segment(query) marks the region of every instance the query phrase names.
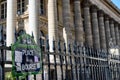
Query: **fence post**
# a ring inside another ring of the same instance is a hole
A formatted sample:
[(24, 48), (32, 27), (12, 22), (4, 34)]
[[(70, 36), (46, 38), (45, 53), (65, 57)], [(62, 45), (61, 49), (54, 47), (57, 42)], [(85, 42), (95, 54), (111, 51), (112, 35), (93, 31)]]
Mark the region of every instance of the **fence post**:
[[(63, 77), (63, 56), (64, 55), (59, 55), (60, 64), (61, 74), (61, 80), (65, 79)], [(61, 44), (59, 39), (58, 46), (58, 50), (59, 54), (61, 54)]]
[(68, 51), (70, 54), (69, 59), (70, 59), (71, 71), (71, 80), (73, 80), (73, 65), (72, 60), (71, 49), (71, 45), (69, 43), (68, 47)]
[[(4, 69), (4, 52), (2, 48), (1, 50), (2, 61), (1, 65), (2, 69), (2, 80), (5, 80), (5, 76)], [(1, 46), (4, 46), (4, 42), (3, 33), (3, 27), (2, 25), (1, 34)]]

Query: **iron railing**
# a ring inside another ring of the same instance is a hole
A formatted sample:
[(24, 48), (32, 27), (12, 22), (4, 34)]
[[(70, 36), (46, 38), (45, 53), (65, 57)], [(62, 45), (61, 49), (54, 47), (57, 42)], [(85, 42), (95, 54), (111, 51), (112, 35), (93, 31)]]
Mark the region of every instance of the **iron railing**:
[[(44, 41), (43, 42), (41, 38), (40, 40), (40, 46), (42, 50), (43, 58), (43, 67), (42, 80), (120, 80), (120, 57), (118, 54), (117, 56), (113, 54), (112, 55), (107, 51), (103, 50), (99, 50), (95, 49), (85, 46), (81, 46), (75, 43), (76, 44), (68, 44), (68, 46), (66, 46), (66, 44), (59, 41), (60, 42), (53, 42), (53, 50), (55, 51), (51, 52), (49, 50), (49, 44), (47, 39), (45, 47), (45, 43), (41, 43), (46, 41)], [(47, 75), (44, 74), (47, 73)]]
[[(48, 40), (44, 41), (41, 38), (40, 41), (40, 46), (42, 53), (42, 74), (33, 79), (38, 80), (40, 79), (37, 78), (41, 77), (41, 79), (40, 80), (120, 80), (120, 57), (118, 54), (117, 56), (112, 54), (112, 55), (107, 51), (103, 50), (99, 50), (85, 46), (81, 46), (75, 43), (73, 44), (68, 44), (66, 47), (66, 44), (62, 42), (58, 41), (59, 42), (54, 41), (52, 42), (53, 44), (53, 51), (51, 52), (50, 53), (49, 42)], [(0, 46), (1, 52), (1, 54), (6, 54), (6, 50), (10, 50), (10, 48)], [(11, 61), (5, 61), (5, 59), (3, 59), (4, 61), (5, 62), (1, 61), (1, 65), (6, 64), (11, 64)], [(4, 65), (3, 68), (4, 70)], [(2, 79), (4, 80), (4, 78)]]

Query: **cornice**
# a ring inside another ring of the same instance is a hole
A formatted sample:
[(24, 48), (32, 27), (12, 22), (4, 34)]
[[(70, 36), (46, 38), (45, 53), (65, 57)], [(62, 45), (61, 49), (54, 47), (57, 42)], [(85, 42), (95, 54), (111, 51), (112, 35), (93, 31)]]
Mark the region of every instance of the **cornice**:
[(120, 10), (112, 1), (108, 0), (101, 0), (104, 1), (110, 5), (112, 9), (113, 8), (118, 14), (120, 14)]
[(103, 10), (105, 14), (109, 15), (110, 18), (112, 18), (119, 23), (120, 23), (120, 13), (114, 9), (112, 5), (111, 6), (107, 0), (90, 0), (90, 1), (92, 5), (95, 5), (99, 8), (97, 9)]

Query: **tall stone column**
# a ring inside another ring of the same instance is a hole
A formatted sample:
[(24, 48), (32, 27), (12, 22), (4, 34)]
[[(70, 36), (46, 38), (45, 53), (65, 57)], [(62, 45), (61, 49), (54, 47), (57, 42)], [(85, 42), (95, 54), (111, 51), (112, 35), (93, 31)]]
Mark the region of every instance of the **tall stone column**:
[(16, 25), (16, 14), (17, 10), (16, 6), (17, 8), (16, 4), (17, 6), (16, 0), (7, 0), (7, 23), (6, 36), (7, 36), (6, 41), (7, 45), (6, 43), (7, 46), (11, 46), (12, 43), (14, 43), (15, 35), (14, 37), (15, 34), (14, 33)]
[[(64, 31), (63, 31), (65, 34), (64, 38), (65, 40), (66, 45), (69, 43), (70, 36), (69, 32), (70, 33), (71, 22), (70, 24), (71, 20), (71, 16), (70, 9), (70, 0), (62, 0), (62, 8), (63, 12), (62, 10), (63, 15), (62, 13), (63, 17), (63, 21)], [(68, 46), (66, 46), (66, 47), (67, 47)]]
[[(83, 46), (83, 27), (81, 13), (81, 5), (80, 7), (81, 3), (80, 5), (80, 0), (74, 0), (74, 19), (75, 33), (75, 39), (78, 44), (82, 46)], [(80, 55), (80, 63), (82, 64), (83, 62), (83, 58), (81, 53)], [(78, 74), (78, 80), (80, 79), (80, 77)], [(83, 65), (80, 66), (82, 69), (83, 67)], [(78, 67), (79, 67), (79, 66), (78, 66)]]
[(83, 45), (83, 26), (82, 22), (81, 11), (80, 0), (74, 0), (74, 14), (75, 18), (74, 16), (75, 29), (75, 40), (81, 45)]
[(37, 0), (29, 0), (29, 33), (31, 36), (33, 32), (35, 42), (38, 43), (38, 5)]
[(56, 40), (57, 40), (57, 25), (58, 27), (57, 22), (57, 11), (56, 7), (57, 9), (56, 3), (57, 5), (56, 0), (48, 0), (48, 35), (49, 39), (50, 51), (53, 52), (53, 41)]
[(84, 4), (83, 12), (84, 16), (84, 21), (85, 35), (85, 44), (89, 46), (89, 47), (93, 47), (92, 33), (91, 28), (90, 14), (89, 3), (87, 0), (85, 0), (83, 4)]
[(99, 26), (99, 30), (100, 40), (100, 48), (106, 50), (106, 40), (105, 36), (106, 38), (105, 34), (105, 30), (104, 19), (104, 15), (103, 11), (100, 10), (98, 13), (99, 17), (98, 19), (99, 23), (98, 22)]
[(120, 43), (119, 40), (120, 42), (120, 38), (119, 29), (118, 23), (115, 23), (115, 33), (116, 41), (116, 45), (120, 45), (119, 43)]
[(91, 9), (91, 13), (92, 11), (91, 15), (92, 25), (92, 29), (93, 33), (92, 31), (93, 35), (93, 47), (97, 49), (100, 49), (100, 44), (99, 31), (98, 23), (97, 10), (96, 6), (92, 6)]
[(109, 47), (110, 36), (111, 38), (110, 32), (109, 19), (109, 18), (106, 14), (105, 19), (105, 30), (106, 38), (107, 50), (110, 46)]
[(114, 44), (115, 45), (116, 45), (115, 32), (114, 26), (114, 22), (111, 18), (110, 20), (110, 31), (112, 40)]

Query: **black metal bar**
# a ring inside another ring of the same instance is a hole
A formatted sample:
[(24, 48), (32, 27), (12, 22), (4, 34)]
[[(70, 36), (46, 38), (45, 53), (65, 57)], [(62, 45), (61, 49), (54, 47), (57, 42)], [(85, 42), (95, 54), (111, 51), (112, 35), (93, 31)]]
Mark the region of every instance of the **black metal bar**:
[(17, 75), (16, 80), (19, 80), (19, 77)]
[(82, 47), (80, 46), (78, 46), (78, 50), (79, 60), (79, 79), (83, 80), (82, 73), (82, 63), (83, 65), (82, 60), (82, 54), (81, 56), (82, 52), (81, 54), (82, 50)]
[(26, 79), (27, 80), (29, 80), (29, 76), (27, 74)]
[(70, 59), (71, 71), (71, 80), (73, 80), (73, 66), (71, 54), (71, 45), (69, 43), (68, 50), (69, 48), (68, 52), (70, 53), (69, 59)]
[[(63, 75), (63, 59), (64, 61), (63, 56), (59, 55), (60, 63), (61, 75), (61, 79), (64, 80)], [(61, 45), (59, 40), (58, 45), (58, 49), (60, 55), (61, 53)]]
[[(67, 74), (68, 70), (68, 65), (67, 60), (67, 56), (65, 55), (65, 65), (66, 69), (65, 74), (65, 79), (68, 79), (68, 72)], [(66, 53), (66, 44), (64, 42), (64, 54), (67, 54)]]
[[(55, 80), (57, 80), (57, 66), (56, 59), (56, 55), (54, 55), (54, 61), (55, 73)], [(56, 47), (55, 43), (56, 44), (54, 40), (53, 43), (53, 49), (56, 54), (56, 48), (54, 47)]]
[[(74, 56), (74, 60), (75, 68), (75, 74), (76, 80), (78, 80), (77, 69), (77, 58), (78, 57)], [(77, 46), (76, 41), (73, 46), (74, 46), (74, 52), (73, 50), (75, 56), (76, 54), (77, 56)]]
[(40, 38), (40, 46), (42, 59), (42, 80), (44, 80), (44, 68), (43, 55), (42, 44), (43, 44), (42, 41), (43, 43), (42, 38)]
[[(2, 80), (5, 80), (5, 76), (4, 65), (5, 64), (4, 61), (5, 61), (4, 58), (4, 50), (2, 48), (1, 50), (2, 61), (1, 65), (2, 69)], [(2, 25), (1, 36), (1, 45), (4, 46), (4, 42), (3, 33), (3, 27)]]
[[(48, 80), (51, 80), (51, 76), (49, 75), (51, 75), (50, 68), (50, 56), (51, 55), (47, 54), (48, 64)], [(49, 40), (47, 40), (47, 48), (46, 46), (48, 53), (49, 51)]]
[(36, 75), (34, 75), (34, 80), (36, 80)]

